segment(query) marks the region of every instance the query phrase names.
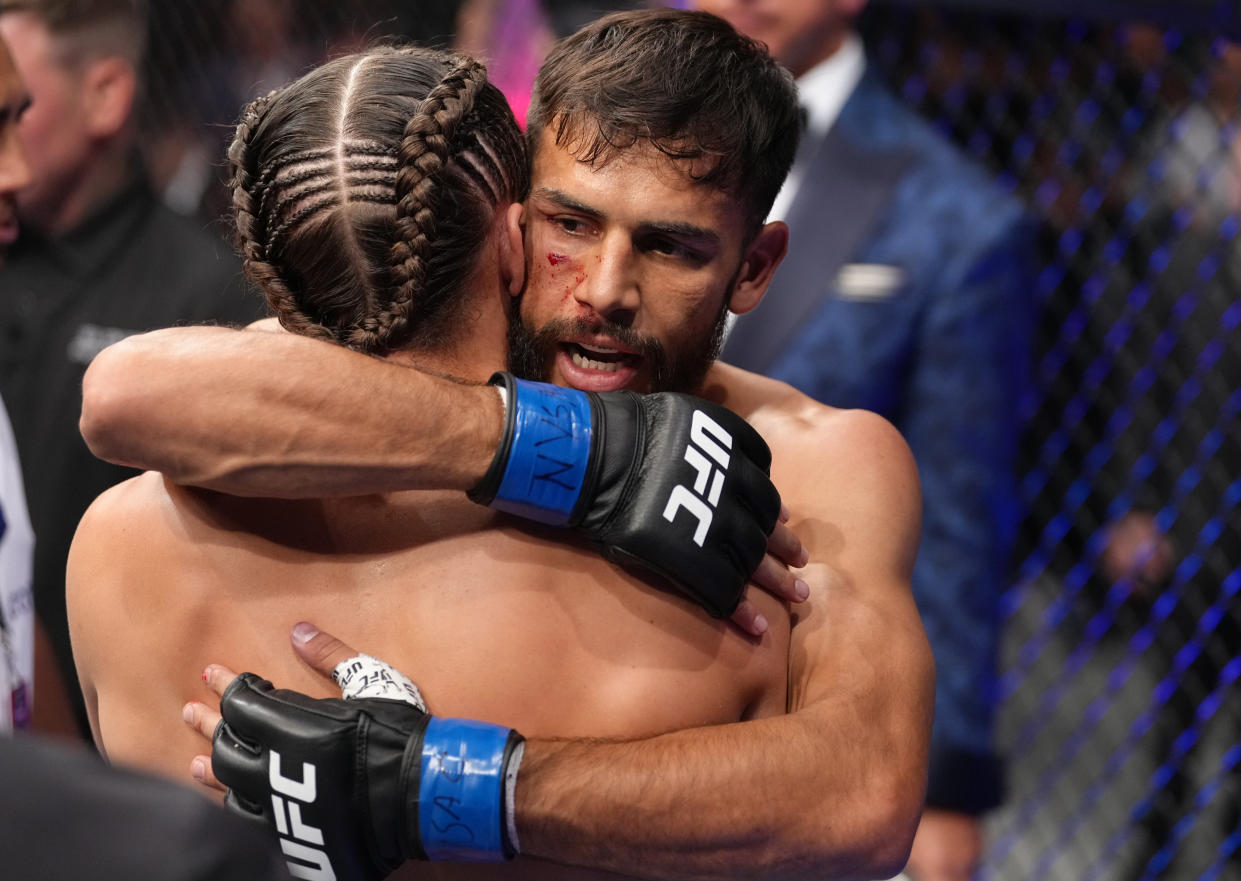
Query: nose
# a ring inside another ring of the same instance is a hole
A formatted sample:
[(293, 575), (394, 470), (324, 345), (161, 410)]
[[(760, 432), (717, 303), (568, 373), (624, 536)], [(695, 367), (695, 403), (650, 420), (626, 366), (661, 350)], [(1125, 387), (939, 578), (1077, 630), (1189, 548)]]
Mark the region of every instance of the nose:
[(24, 149), (18, 136), (16, 125), (7, 125), (0, 129), (0, 196), (10, 197), (31, 182), (31, 170)]
[(594, 266), (587, 264), (584, 279), (575, 289), (575, 296), (578, 302), (600, 316), (613, 323), (628, 326), (635, 321), (641, 299), (633, 248), (627, 237), (619, 234), (605, 237), (593, 256)]

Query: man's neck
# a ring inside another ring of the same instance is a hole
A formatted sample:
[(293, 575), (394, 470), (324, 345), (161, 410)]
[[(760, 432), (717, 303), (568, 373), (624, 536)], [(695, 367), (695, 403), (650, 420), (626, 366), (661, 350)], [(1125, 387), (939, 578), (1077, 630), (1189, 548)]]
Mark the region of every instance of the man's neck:
[(497, 371), (506, 369), (507, 337), (507, 315), (502, 309), (492, 308), (488, 302), (474, 309), (463, 308), (460, 313), (471, 318), (452, 339), (428, 349), (409, 349), (392, 352), (387, 356), (387, 360), (431, 374), (468, 383), (485, 383)]

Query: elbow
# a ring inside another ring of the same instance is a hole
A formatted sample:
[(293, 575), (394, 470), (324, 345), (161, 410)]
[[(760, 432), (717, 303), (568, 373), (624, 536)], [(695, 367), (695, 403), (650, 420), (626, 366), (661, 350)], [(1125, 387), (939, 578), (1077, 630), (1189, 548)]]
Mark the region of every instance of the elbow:
[(877, 781), (871, 800), (868, 827), (860, 837), (857, 856), (864, 865), (860, 877), (873, 878), (889, 878), (902, 872), (907, 864), (921, 815), (925, 790), (924, 778), (896, 780), (894, 776), (886, 781)]
[(875, 828), (880, 833), (871, 838), (866, 850), (867, 872), (866, 876), (875, 879), (885, 879), (901, 873), (910, 859), (910, 852), (922, 813), (923, 796), (926, 788), (922, 780), (916, 780), (912, 786), (909, 779), (899, 783), (892, 783), (881, 806), (876, 808)]
[[(924, 780), (914, 775), (881, 771), (873, 775), (864, 792), (858, 792), (843, 812), (839, 800), (806, 814), (799, 834), (802, 856), (790, 877), (823, 876), (860, 881), (893, 877), (905, 869), (920, 818), (924, 794)], [(824, 845), (830, 842), (830, 848), (825, 852)]]
[(79, 422), (79, 430), (89, 449), (98, 458), (118, 464), (133, 465), (132, 444), (141, 433), (133, 421), (139, 411), (134, 397), (141, 384), (133, 381), (138, 348), (129, 338), (104, 349), (94, 358), (84, 374), (82, 386), (82, 404)]

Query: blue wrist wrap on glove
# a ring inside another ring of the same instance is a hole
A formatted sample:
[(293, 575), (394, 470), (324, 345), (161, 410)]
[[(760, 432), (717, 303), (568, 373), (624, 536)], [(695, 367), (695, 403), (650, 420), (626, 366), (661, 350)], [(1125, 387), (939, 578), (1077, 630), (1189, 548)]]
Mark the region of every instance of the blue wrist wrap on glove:
[(503, 799), (506, 749), (511, 731), (504, 727), (468, 720), (432, 717), (426, 729), (422, 750), (418, 805), (421, 841), (428, 858), (435, 861), (502, 861), (507, 858), (504, 835)]
[(580, 497), (591, 455), (592, 414), (590, 401), (586, 393), (574, 389), (517, 379), (509, 388), (508, 410), (513, 421), (512, 441), (504, 474), (491, 507), (539, 522), (560, 526), (567, 524)]

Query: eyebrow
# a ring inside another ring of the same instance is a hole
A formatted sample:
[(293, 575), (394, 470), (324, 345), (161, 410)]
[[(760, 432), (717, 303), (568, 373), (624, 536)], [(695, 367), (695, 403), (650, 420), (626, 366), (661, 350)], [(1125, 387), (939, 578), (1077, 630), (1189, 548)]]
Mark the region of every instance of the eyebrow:
[[(679, 238), (696, 240), (704, 244), (717, 245), (721, 239), (715, 231), (689, 223), (674, 221), (653, 221), (642, 221), (639, 225), (642, 230), (659, 233)], [(558, 189), (547, 187), (536, 187), (531, 195), (549, 200), (563, 208), (581, 213), (596, 218), (603, 218), (605, 215), (603, 211), (581, 202)]]
[(603, 212), (577, 200), (560, 190), (547, 187), (537, 187), (532, 191), (532, 196), (544, 198), (555, 203), (563, 208), (585, 214), (599, 219), (604, 216)]

